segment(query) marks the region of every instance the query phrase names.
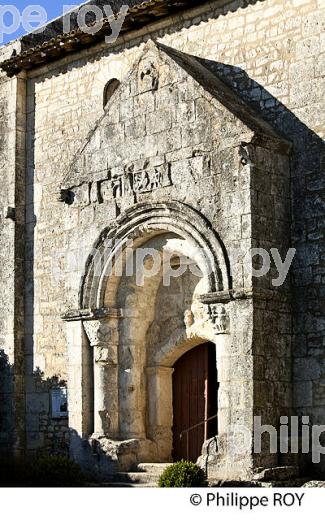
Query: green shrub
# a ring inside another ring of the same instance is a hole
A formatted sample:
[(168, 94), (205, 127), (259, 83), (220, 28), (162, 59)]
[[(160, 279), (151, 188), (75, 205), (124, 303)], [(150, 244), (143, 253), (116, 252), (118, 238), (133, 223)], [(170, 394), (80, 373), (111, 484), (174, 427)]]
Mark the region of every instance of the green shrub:
[(37, 459), (34, 459), (32, 463), (29, 463), (26, 476), (30, 483), (26, 482), (27, 485), (51, 487), (63, 487), (80, 486), (84, 481), (84, 477), (79, 465), (70, 459), (62, 456), (50, 456)]
[(198, 466), (192, 462), (183, 460), (175, 463), (166, 468), (159, 480), (159, 487), (206, 487), (207, 483), (204, 471)]
[(78, 487), (83, 485), (85, 478), (78, 464), (66, 457), (60, 456), (42, 456), (42, 457), (23, 462), (21, 461), (15, 461), (11, 464), (0, 464), (0, 485), (5, 486), (32, 487)]

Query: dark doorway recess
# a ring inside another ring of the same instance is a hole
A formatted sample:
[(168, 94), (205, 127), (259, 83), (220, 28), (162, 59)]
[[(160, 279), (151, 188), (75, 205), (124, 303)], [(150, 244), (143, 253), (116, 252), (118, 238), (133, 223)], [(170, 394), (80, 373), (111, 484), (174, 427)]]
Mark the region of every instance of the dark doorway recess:
[(213, 343), (206, 343), (198, 346), (185, 353), (174, 365), (173, 382), (173, 457), (174, 461), (185, 459), (196, 462), (201, 453), (203, 442), (207, 439), (217, 434), (217, 418), (207, 421), (211, 417), (217, 414), (217, 387), (216, 349)]

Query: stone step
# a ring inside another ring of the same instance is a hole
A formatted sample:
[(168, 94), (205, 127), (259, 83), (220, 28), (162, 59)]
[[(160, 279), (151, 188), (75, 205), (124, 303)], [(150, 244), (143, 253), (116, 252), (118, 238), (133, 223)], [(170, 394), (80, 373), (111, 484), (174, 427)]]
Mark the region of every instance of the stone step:
[(169, 467), (172, 463), (141, 463), (137, 465), (137, 467), (136, 471), (149, 473), (157, 475), (161, 475), (165, 469)]
[(115, 475), (114, 480), (115, 482), (132, 483), (151, 484), (154, 486), (158, 485), (159, 474), (154, 474), (146, 472), (142, 472), (136, 471), (138, 472), (119, 472)]
[(171, 463), (139, 463), (134, 471), (126, 472), (117, 472), (114, 477), (114, 481), (109, 486), (116, 487), (136, 487), (134, 486), (143, 487), (157, 487), (160, 475), (163, 473), (166, 468), (170, 466)]
[(112, 482), (108, 482), (102, 485), (102, 487), (126, 488), (150, 488), (157, 487), (157, 483), (151, 483), (131, 482), (124, 482), (114, 481)]

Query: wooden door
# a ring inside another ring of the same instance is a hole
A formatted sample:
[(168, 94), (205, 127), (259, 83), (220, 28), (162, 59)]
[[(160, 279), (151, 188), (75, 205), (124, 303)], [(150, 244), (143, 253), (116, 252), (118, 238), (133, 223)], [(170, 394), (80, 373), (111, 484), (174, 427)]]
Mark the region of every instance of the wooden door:
[(216, 359), (215, 346), (209, 342), (194, 348), (182, 356), (175, 364), (173, 376), (173, 457), (175, 461), (185, 459), (195, 462), (200, 455), (204, 440), (215, 434), (216, 421), (209, 422), (198, 426), (188, 432), (188, 439), (186, 432), (180, 437), (181, 433), (217, 413), (217, 386)]

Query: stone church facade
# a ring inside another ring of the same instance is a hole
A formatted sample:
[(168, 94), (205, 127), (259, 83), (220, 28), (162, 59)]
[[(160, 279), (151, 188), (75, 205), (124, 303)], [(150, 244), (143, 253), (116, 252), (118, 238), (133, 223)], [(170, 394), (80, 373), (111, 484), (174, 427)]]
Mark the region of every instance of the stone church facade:
[[(254, 417), (279, 431), (283, 416), (300, 424), (308, 416), (310, 426), (325, 424), (324, 210), (324, 109), (325, 3), (321, 0), (250, 0), (201, 2), (132, 1), (117, 42), (107, 45), (102, 34), (61, 33), (60, 20), (48, 25), (43, 34), (27, 36), (2, 48), (0, 84), (1, 243), (0, 296), (0, 451), (18, 454), (69, 453), (87, 470), (103, 479), (142, 462), (168, 462), (174, 459), (180, 432), (185, 440), (193, 425), (200, 448), (196, 454), (210, 476), (226, 479), (249, 479), (266, 467), (299, 466), (302, 472), (310, 462), (310, 453), (303, 456), (270, 451), (267, 434), (262, 437), (261, 450), (254, 449)], [(201, 402), (184, 367), (200, 365), (200, 355), (186, 365), (180, 361), (199, 349), (207, 353), (205, 379), (212, 391), (202, 390), (203, 412), (185, 412), (196, 421), (181, 423), (179, 408), (187, 410), (190, 402)], [(276, 253), (284, 260), (290, 248), (297, 250), (289, 273), (280, 283)], [(255, 274), (262, 268), (261, 257), (250, 253), (258, 248), (274, 258), (262, 277)], [(325, 471), (322, 457), (313, 469)], [(138, 274), (138, 259), (148, 275)], [(153, 250), (159, 262), (153, 274)], [(171, 265), (166, 282), (166, 257)], [(181, 269), (180, 260), (186, 259), (186, 269)], [(67, 389), (67, 410), (63, 400)]]

